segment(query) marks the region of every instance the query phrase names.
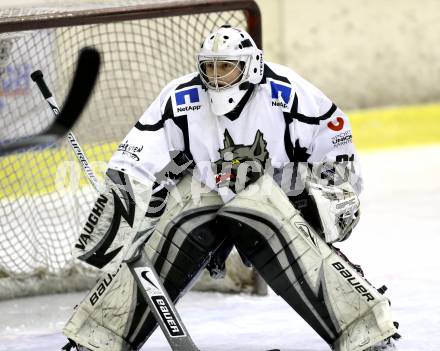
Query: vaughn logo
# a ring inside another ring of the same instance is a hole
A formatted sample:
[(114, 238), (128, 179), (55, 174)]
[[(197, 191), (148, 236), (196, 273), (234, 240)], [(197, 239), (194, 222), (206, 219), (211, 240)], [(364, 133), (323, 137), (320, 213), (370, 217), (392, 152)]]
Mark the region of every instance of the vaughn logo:
[(76, 248), (83, 250), (86, 248), (87, 242), (90, 238), (99, 219), (102, 214), (106, 204), (108, 201), (107, 197), (101, 194), (97, 200), (95, 204), (90, 213), (86, 223), (81, 233), (77, 243), (75, 245)]
[(172, 311), (169, 305), (164, 296), (152, 296), (151, 298), (153, 303), (161, 318), (166, 326), (170, 336), (173, 337), (178, 337), (185, 336), (185, 334), (182, 327)]
[(118, 151), (123, 153), (124, 154), (129, 156), (133, 159), (137, 161), (139, 161), (139, 157), (138, 154), (142, 151), (144, 146), (143, 145), (141, 146), (131, 145), (126, 142), (121, 144), (118, 147)]

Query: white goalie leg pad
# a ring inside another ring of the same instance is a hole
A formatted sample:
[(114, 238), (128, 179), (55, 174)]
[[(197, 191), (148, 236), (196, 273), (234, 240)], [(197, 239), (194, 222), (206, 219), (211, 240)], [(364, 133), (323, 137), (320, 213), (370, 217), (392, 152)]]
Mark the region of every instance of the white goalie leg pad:
[[(202, 224), (213, 220), (216, 216), (217, 212), (224, 203), (219, 195), (216, 191), (204, 189), (204, 192), (194, 185), (191, 176), (185, 176), (179, 183), (176, 189), (170, 192), (168, 199), (166, 208), (155, 230), (145, 245), (144, 250), (150, 260), (155, 261), (162, 254), (166, 251), (169, 258), (164, 261), (158, 274), (164, 276), (168, 274), (170, 267), (171, 257), (179, 256), (179, 252), (183, 249), (182, 245), (192, 231)], [(204, 246), (208, 250), (216, 248), (224, 238), (214, 238), (208, 234), (208, 230), (203, 230), (200, 234), (200, 241), (199, 245)], [(167, 233), (171, 230), (174, 233), (171, 238)], [(175, 231), (173, 228), (179, 228)]]
[(86, 347), (91, 350), (96, 351), (104, 350), (109, 351), (125, 351), (132, 350), (131, 346), (127, 343), (123, 337), (125, 329), (133, 315), (136, 292), (136, 284), (128, 268), (124, 263), (118, 272), (104, 274), (80, 304), (75, 307), (74, 313), (65, 326), (63, 330), (64, 335), (73, 340), (78, 344)]
[[(128, 258), (142, 240), (137, 234), (141, 232), (146, 236), (149, 230), (145, 230), (145, 217), (152, 195), (152, 182), (147, 185), (120, 171), (109, 169), (105, 177), (105, 190), (99, 195), (75, 244), (72, 253), (75, 257), (106, 272), (112, 273), (116, 271), (124, 258)], [(148, 229), (153, 230), (156, 222), (153, 217)]]
[[(153, 231), (148, 237), (143, 249), (155, 267), (171, 299), (175, 301), (183, 294), (207, 263), (211, 252), (221, 244), (223, 237), (210, 232), (209, 228), (223, 202), (215, 190), (198, 193), (197, 200), (193, 199), (191, 176), (185, 176), (169, 194), (166, 207)], [(124, 262), (118, 272), (105, 274), (79, 305), (63, 330), (66, 336), (93, 351), (126, 351), (139, 349), (156, 327), (156, 322), (148, 306), (140, 292), (127, 266)]]
[(335, 351), (362, 351), (397, 332), (393, 323), (389, 301), (372, 286), (323, 240), (304, 220), (283, 192), (271, 177), (263, 176), (255, 183), (240, 193), (219, 211), (219, 218), (230, 226), (236, 224), (234, 237), (236, 247), (245, 255), (275, 292), (284, 298), (330, 345)]

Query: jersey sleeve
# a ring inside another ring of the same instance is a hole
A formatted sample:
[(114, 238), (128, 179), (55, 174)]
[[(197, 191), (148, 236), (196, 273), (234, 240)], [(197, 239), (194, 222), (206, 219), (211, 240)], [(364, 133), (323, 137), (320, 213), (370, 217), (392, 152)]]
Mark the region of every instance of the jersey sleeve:
[(360, 165), (353, 141), (352, 130), (348, 116), (338, 107), (320, 90), (312, 84), (294, 72), (288, 75), (293, 83), (295, 92), (291, 109), (289, 113), (284, 115), (291, 121), (289, 128), (292, 145), (292, 150), (289, 160), (296, 162), (304, 162), (317, 171), (322, 170), (336, 181), (335, 170), (338, 174), (343, 176), (343, 180), (348, 180), (358, 194), (362, 189), (362, 179)]
[(314, 164), (324, 164), (331, 170), (338, 169), (338, 173), (343, 176), (344, 179), (349, 181), (358, 194), (362, 189), (362, 179), (360, 166), (357, 153), (353, 141), (352, 130), (348, 116), (339, 108), (326, 97), (322, 95), (319, 107), (319, 112), (320, 116), (325, 116), (319, 122), (313, 133), (309, 150), (311, 153), (308, 162)]
[(181, 132), (173, 122), (172, 109), (169, 108), (171, 101), (169, 94), (162, 92), (153, 102), (123, 140), (109, 162), (108, 167), (114, 169), (121, 171), (137, 178), (141, 181), (144, 180), (155, 181), (158, 173), (162, 171), (171, 161), (171, 151), (183, 151), (183, 137)]

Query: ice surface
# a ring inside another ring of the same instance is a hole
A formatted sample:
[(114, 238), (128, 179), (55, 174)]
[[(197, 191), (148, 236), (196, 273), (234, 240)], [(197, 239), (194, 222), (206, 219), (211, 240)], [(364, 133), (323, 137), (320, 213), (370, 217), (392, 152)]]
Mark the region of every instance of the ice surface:
[[(399, 350), (416, 351), (440, 351), (440, 260), (437, 256), (440, 244), (440, 146), (434, 146), (361, 154), (365, 181), (365, 189), (361, 197), (362, 207), (361, 221), (350, 239), (339, 246), (354, 263), (361, 263), (367, 278), (378, 287), (385, 283), (389, 289), (386, 294), (391, 298), (396, 320), (400, 322), (400, 332), (404, 337), (398, 344)], [(211, 293), (191, 292), (182, 299), (178, 307), (184, 321), (194, 340), (202, 350), (263, 350), (277, 347), (284, 351), (322, 351), (330, 349), (279, 297), (272, 293), (265, 297)], [(57, 351), (66, 342), (60, 331), (71, 312), (72, 307), (79, 302), (84, 293), (18, 299), (0, 302), (0, 350), (41, 351)], [(171, 350), (158, 329), (141, 350)]]

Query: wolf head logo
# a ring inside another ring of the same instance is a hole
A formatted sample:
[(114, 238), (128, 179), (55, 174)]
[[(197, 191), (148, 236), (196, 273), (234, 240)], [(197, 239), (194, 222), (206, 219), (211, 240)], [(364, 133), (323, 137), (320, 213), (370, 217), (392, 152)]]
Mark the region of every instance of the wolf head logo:
[(215, 162), (216, 170), (216, 183), (218, 187), (227, 186), (236, 193), (255, 181), (263, 174), (266, 162), (270, 155), (266, 149), (267, 143), (264, 139), (263, 134), (258, 130), (252, 145), (235, 144), (232, 138), (227, 130), (225, 130), (224, 137), (224, 148), (218, 150), (220, 154), (220, 159)]

